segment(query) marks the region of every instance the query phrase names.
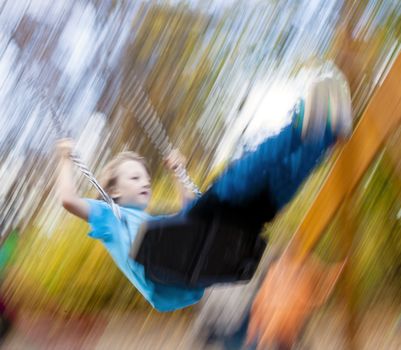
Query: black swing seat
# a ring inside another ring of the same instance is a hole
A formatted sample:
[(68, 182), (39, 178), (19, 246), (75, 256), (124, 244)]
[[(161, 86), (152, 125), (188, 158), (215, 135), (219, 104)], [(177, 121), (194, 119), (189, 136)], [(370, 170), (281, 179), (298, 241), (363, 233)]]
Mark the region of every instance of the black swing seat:
[(229, 283), (241, 281), (249, 281), (256, 270), (266, 246), (266, 241), (259, 236), (262, 226), (252, 227), (240, 220), (233, 210), (216, 205), (212, 205), (207, 208), (195, 208), (186, 213), (148, 222), (142, 226), (133, 243), (130, 255), (133, 259), (144, 266), (147, 277), (157, 283), (182, 287), (204, 288), (219, 283)]

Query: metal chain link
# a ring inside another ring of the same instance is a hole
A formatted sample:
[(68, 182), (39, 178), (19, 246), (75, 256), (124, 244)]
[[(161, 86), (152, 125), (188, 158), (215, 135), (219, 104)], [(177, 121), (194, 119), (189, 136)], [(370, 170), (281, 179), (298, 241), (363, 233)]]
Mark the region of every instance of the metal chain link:
[[(127, 88), (128, 91), (134, 91), (134, 95), (130, 99), (130, 103), (125, 107), (129, 112), (134, 114), (138, 122), (152, 143), (164, 159), (168, 156), (173, 149), (173, 146), (150, 100), (139, 82), (138, 78), (134, 76), (131, 83)], [(179, 164), (174, 170), (174, 174), (183, 185), (198, 197), (200, 197), (202, 193), (197, 186), (192, 180), (188, 174), (186, 169), (183, 164)]]
[[(78, 168), (83, 174), (93, 185), (99, 193), (104, 201), (109, 205), (112, 210), (114, 215), (119, 219), (121, 219), (121, 212), (119, 207), (114, 201), (101, 186), (93, 174), (85, 164), (82, 160), (80, 156), (75, 151), (70, 154), (71, 160)], [(41, 105), (45, 104), (50, 112), (51, 120), (54, 126), (55, 131), (58, 139), (64, 138), (66, 134), (61, 122), (58, 117), (53, 105), (49, 101), (47, 97), (47, 91), (45, 90), (40, 92), (38, 97), (40, 98)]]

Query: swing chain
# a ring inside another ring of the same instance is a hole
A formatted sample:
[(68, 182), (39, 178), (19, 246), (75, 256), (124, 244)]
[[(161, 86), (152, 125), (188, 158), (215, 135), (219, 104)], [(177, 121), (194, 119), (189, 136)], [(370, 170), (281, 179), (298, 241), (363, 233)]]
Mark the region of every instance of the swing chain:
[[(112, 210), (114, 215), (119, 219), (121, 219), (121, 212), (119, 207), (114, 201), (101, 186), (93, 174), (85, 164), (77, 152), (73, 151), (70, 155), (71, 160), (78, 168), (89, 181), (96, 189), (99, 193), (104, 201), (109, 205)], [(58, 139), (64, 138), (65, 132), (61, 122), (58, 117), (58, 114), (55, 110), (54, 106), (48, 101), (47, 96), (47, 90), (39, 92), (40, 105), (41, 107), (45, 103), (47, 106), (50, 113), (51, 120)]]
[[(131, 83), (128, 87), (127, 91), (134, 91), (134, 95), (130, 98), (131, 102), (125, 108), (128, 112), (133, 113), (142, 128), (152, 143), (164, 159), (166, 159), (173, 149), (173, 146), (167, 135), (165, 130), (149, 98), (144, 91), (136, 76), (134, 76)], [(174, 170), (174, 174), (183, 185), (197, 197), (200, 197), (202, 193), (197, 186), (192, 180), (188, 174), (183, 164), (179, 164)]]

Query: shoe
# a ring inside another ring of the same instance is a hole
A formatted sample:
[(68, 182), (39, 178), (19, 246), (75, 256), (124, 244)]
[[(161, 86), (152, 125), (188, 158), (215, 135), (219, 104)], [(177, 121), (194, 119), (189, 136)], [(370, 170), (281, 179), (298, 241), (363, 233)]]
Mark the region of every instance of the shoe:
[(345, 139), (352, 133), (352, 113), (350, 89), (346, 79), (337, 68), (332, 75), (317, 80), (312, 83), (308, 91), (304, 100), (304, 111), (302, 121), (302, 129), (301, 134), (303, 139), (321, 139), (324, 135), (328, 127), (336, 139)]

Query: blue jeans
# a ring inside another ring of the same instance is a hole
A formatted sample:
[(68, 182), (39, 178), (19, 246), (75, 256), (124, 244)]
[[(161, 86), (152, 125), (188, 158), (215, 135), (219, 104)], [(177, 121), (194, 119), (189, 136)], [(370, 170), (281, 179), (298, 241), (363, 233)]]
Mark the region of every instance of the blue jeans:
[[(328, 124), (321, 140), (302, 140), (301, 135), (301, 126), (297, 124), (303, 115), (303, 101), (300, 101), (298, 107), (293, 110), (292, 123), (282, 129), (280, 133), (264, 140), (255, 151), (247, 152), (239, 159), (233, 162), (216, 180), (204, 195), (217, 197), (219, 201), (236, 206), (245, 207), (262, 193), (266, 194), (264, 201), (268, 201), (272, 211), (278, 211), (290, 201), (300, 186), (312, 171), (320, 162), (327, 149), (336, 141)], [(267, 215), (265, 221), (271, 220), (271, 215)], [(262, 204), (258, 200), (258, 205)]]

